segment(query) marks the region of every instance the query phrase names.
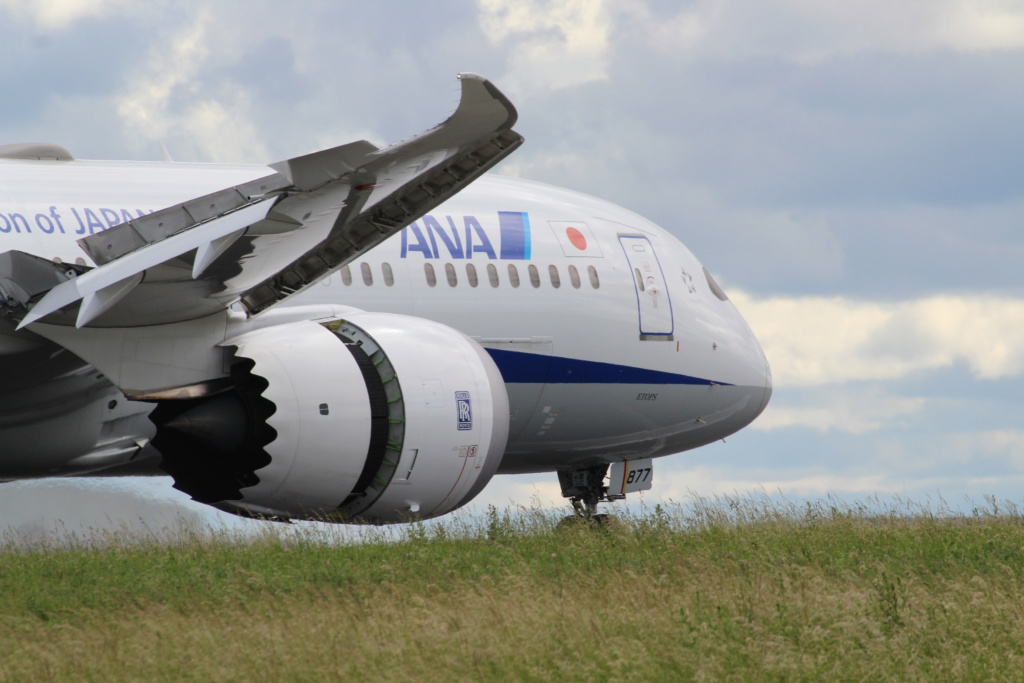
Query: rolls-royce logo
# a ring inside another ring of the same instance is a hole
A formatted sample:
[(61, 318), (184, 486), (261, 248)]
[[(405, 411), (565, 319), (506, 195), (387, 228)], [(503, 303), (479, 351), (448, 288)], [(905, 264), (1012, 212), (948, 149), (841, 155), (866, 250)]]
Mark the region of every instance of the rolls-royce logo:
[(455, 392), (455, 396), (458, 415), (457, 416), (457, 426), (458, 430), (472, 430), (472, 417), (470, 392)]

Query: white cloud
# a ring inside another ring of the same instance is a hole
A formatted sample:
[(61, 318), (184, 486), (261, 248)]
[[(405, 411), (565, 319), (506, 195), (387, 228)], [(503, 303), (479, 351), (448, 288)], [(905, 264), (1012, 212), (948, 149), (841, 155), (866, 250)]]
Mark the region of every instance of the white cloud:
[(485, 510), (489, 504), (500, 510), (504, 510), (512, 507), (537, 505), (543, 508), (559, 508), (568, 505), (568, 501), (561, 496), (561, 490), (556, 473), (508, 476), (504, 475), (494, 477), (480, 494), (471, 502), (472, 510), (478, 511)]
[(964, 500), (957, 500), (957, 494), (972, 497), (995, 494), (997, 498), (1020, 498), (1016, 493), (1024, 484), (1024, 474), (1017, 472), (988, 475), (981, 474), (960, 476), (936, 467), (929, 470), (910, 473), (898, 468), (879, 467), (872, 473), (829, 471), (807, 473), (793, 472), (788, 476), (777, 471), (748, 469), (727, 465), (675, 469), (656, 476), (655, 490), (646, 495), (656, 501), (686, 502), (696, 496), (777, 496), (793, 499), (801, 499), (833, 497), (842, 500), (858, 499), (862, 501), (877, 496), (891, 495), (923, 504), (937, 496), (943, 507), (963, 508)]
[(528, 92), (537, 88), (560, 89), (607, 78), (607, 71), (610, 22), (603, 0), (479, 0), (479, 21), (482, 30), (492, 44), (511, 45), (508, 55), (510, 73), (501, 79), (508, 87)]
[(600, 160), (590, 160), (584, 151), (538, 149), (514, 154), (501, 164), (497, 172), (506, 176), (544, 182), (553, 179), (561, 179), (563, 186), (596, 187), (611, 180), (607, 171), (607, 165)]
[(64, 30), (80, 20), (104, 15), (120, 9), (128, 4), (127, 0), (0, 0), (0, 7), (10, 12), (15, 16), (32, 21), (40, 30)]
[(1024, 300), (992, 296), (937, 296), (911, 301), (891, 303), (858, 301), (839, 297), (809, 297), (754, 299), (741, 292), (729, 293), (763, 345), (777, 386), (811, 386), (869, 380), (890, 380), (966, 362), (977, 379), (993, 379), (1017, 376), (1024, 372)]
[(618, 18), (624, 20), (623, 26), (629, 27), (649, 45), (667, 54), (686, 55), (698, 52), (706, 46), (715, 31), (721, 32), (724, 27), (723, 20), (730, 3), (720, 0), (701, 0), (670, 16), (657, 15), (651, 12), (647, 0), (618, 0), (615, 4), (615, 12)]
[(1024, 471), (1024, 432), (1013, 429), (997, 429), (977, 432), (969, 431), (955, 434), (947, 437), (944, 447), (940, 452), (929, 453), (929, 460), (938, 462), (938, 464), (972, 462), (1001, 463), (1017, 471)]
[[(184, 26), (165, 41), (157, 41), (132, 81), (132, 86), (117, 100), (118, 112), (124, 122), (143, 136), (153, 140), (181, 139), (195, 148), (202, 161), (223, 162), (266, 162), (270, 160), (258, 130), (247, 114), (254, 106), (243, 87), (222, 87), (213, 96), (201, 94), (194, 85), (210, 56), (209, 49), (215, 33), (221, 43), (225, 40), (219, 23), (211, 10), (204, 8), (199, 11), (191, 24)], [(172, 112), (173, 99), (184, 100), (181, 113)]]
[(718, 466), (700, 466), (673, 470), (660, 478), (656, 473), (657, 498), (682, 502), (692, 498), (695, 492), (702, 496), (766, 493), (772, 495), (811, 497), (824, 496), (833, 493), (850, 493), (860, 495), (882, 492), (886, 493), (901, 492), (904, 488), (903, 484), (893, 480), (887, 473), (853, 474), (832, 472), (804, 473), (793, 473), (790, 477), (773, 476), (765, 477), (765, 471), (740, 468), (729, 464)]
[(935, 17), (930, 33), (936, 45), (969, 52), (978, 51), (1017, 49), (1024, 47), (1024, 5), (1018, 0), (958, 0), (947, 4), (946, 11)]
[(889, 427), (903, 418), (920, 413), (925, 407), (925, 398), (888, 396), (876, 388), (866, 390), (834, 390), (822, 393), (816, 391), (808, 400), (814, 405), (785, 405), (786, 395), (778, 396), (752, 426), (753, 429), (768, 431), (792, 427), (805, 427), (823, 432), (843, 432), (851, 434), (863, 434)]
[(912, 52), (938, 50), (973, 52), (1024, 49), (1024, 5), (1018, 0), (907, 0), (896, 3), (880, 0), (829, 3), (816, 0), (702, 0), (668, 17), (653, 14), (643, 0), (621, 0), (616, 7), (651, 44), (670, 54), (685, 56), (699, 55), (721, 57), (768, 55), (805, 61), (818, 61), (835, 55), (863, 52)]

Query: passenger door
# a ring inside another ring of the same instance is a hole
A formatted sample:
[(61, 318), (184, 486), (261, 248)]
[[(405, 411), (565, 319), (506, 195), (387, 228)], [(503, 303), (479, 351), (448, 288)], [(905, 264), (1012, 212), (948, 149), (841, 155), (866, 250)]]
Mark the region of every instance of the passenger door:
[(673, 312), (665, 278), (653, 246), (647, 236), (637, 235), (619, 235), (619, 240), (628, 261), (637, 298), (640, 341), (672, 341), (674, 330)]

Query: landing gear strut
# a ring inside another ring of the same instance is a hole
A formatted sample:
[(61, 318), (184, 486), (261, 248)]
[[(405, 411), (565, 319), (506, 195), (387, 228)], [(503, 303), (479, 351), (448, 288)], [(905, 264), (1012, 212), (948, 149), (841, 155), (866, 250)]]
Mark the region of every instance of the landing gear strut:
[(610, 465), (603, 464), (581, 469), (558, 471), (558, 475), (563, 497), (569, 498), (573, 507), (575, 517), (590, 520), (604, 515), (597, 515), (597, 504), (603, 500), (608, 500), (608, 487), (604, 485), (604, 479)]

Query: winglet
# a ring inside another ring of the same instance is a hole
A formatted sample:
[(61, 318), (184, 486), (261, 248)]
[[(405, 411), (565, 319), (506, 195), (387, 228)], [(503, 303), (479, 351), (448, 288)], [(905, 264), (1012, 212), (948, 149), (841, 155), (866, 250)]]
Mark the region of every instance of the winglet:
[[(518, 112), (510, 100), (486, 78), (478, 74), (470, 72), (457, 73), (457, 79), (462, 83), (462, 100), (458, 109), (452, 118), (461, 113), (465, 115), (472, 114), (476, 116), (484, 115), (488, 113), (493, 116), (504, 117), (504, 121), (495, 127), (502, 129), (511, 128), (518, 121)], [(482, 93), (473, 92), (481, 89)], [(485, 111), (476, 111), (483, 108)]]

